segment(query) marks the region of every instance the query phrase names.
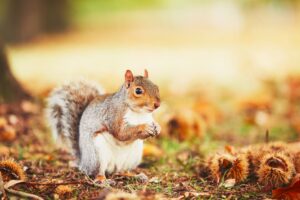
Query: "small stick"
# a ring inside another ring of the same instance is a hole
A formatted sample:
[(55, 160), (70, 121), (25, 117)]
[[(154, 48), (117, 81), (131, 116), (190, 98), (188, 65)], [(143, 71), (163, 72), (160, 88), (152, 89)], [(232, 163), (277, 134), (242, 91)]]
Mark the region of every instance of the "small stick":
[(6, 191), (12, 194), (23, 197), (34, 199), (40, 200), (44, 200), (44, 199), (36, 195), (31, 194), (24, 192), (11, 189), (7, 188), (6, 187)]
[(71, 182), (66, 182), (58, 183), (50, 182), (46, 183), (30, 182), (24, 182), (25, 184), (34, 185), (70, 185), (79, 184), (88, 183), (84, 181), (73, 181)]
[(94, 183), (90, 183), (85, 181), (73, 181), (69, 182), (55, 183), (51, 182), (47, 183), (30, 182), (26, 182), (20, 181), (11, 184), (13, 185), (9, 184), (6, 186), (4, 186), (5, 190), (10, 193), (16, 195), (23, 197), (33, 198), (34, 199), (42, 200), (44, 199), (40, 197), (29, 193), (24, 192), (11, 189), (8, 188), (16, 184), (22, 183), (30, 185), (56, 185), (54, 186), (63, 185), (81, 184), (82, 184), (86, 183), (90, 185), (97, 186), (99, 186), (98, 185)]
[(265, 143), (268, 144), (269, 142), (269, 130), (267, 128), (265, 135)]
[(6, 193), (4, 188), (3, 177), (2, 179), (2, 174), (0, 171), (0, 192), (1, 192), (0, 196), (1, 200), (6, 200), (7, 198)]
[(30, 182), (24, 182), (24, 184), (33, 185), (52, 185), (56, 186), (61, 185), (67, 185), (82, 184), (87, 184), (93, 186), (99, 187), (103, 187), (103, 185), (98, 184), (94, 182), (91, 180), (87, 181), (78, 181), (66, 182), (58, 183), (50, 182), (46, 183)]
[(22, 180), (12, 180), (8, 182), (4, 185), (4, 189), (9, 193), (19, 196), (33, 199), (42, 200), (44, 199), (36, 195), (20, 191), (14, 190), (15, 189), (10, 189), (10, 187), (12, 187), (18, 184), (23, 183), (25, 182)]

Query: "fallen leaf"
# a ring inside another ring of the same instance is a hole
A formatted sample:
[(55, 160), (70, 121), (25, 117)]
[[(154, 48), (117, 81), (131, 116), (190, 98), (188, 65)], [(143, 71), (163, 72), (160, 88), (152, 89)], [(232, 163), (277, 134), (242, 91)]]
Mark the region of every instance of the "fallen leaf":
[(198, 197), (196, 198), (201, 197), (207, 197), (211, 196), (211, 194), (207, 192), (188, 192), (189, 195), (186, 197)]
[(300, 174), (297, 174), (294, 178), (290, 185), (287, 187), (279, 188), (272, 191), (272, 197), (276, 199), (294, 200), (300, 200)]
[(99, 191), (97, 191), (90, 193), (93, 195), (89, 197), (91, 198), (89, 199), (94, 200), (105, 200), (109, 193), (110, 194), (111, 192), (115, 192), (113, 191), (109, 188), (105, 188)]
[(3, 126), (7, 125), (7, 121), (4, 117), (0, 117), (0, 128), (5, 127)]
[(225, 148), (225, 151), (232, 155), (235, 155), (236, 152), (233, 146), (229, 145), (227, 145), (223, 148)]
[(34, 114), (38, 112), (38, 108), (37, 105), (33, 104), (32, 102), (28, 101), (24, 100), (26, 101), (22, 101), (21, 104), (21, 109), (26, 113)]
[(8, 120), (11, 125), (16, 125), (19, 121), (18, 117), (15, 115), (11, 114), (10, 116), (9, 114)]
[(134, 176), (138, 181), (142, 183), (146, 183), (149, 179), (148, 176), (143, 173), (140, 173)]
[(143, 152), (143, 156), (151, 156), (158, 157), (162, 155), (163, 154), (162, 150), (157, 147), (157, 146), (150, 144), (144, 144)]
[(207, 192), (193, 192), (190, 194), (192, 194), (196, 197), (203, 196), (211, 196), (211, 194)]
[(14, 140), (16, 137), (16, 131), (12, 126), (8, 125), (5, 126), (0, 129), (0, 141), (6, 142), (10, 142)]
[(221, 185), (224, 186), (226, 188), (230, 188), (234, 186), (236, 184), (236, 180), (234, 179), (228, 179)]
[(151, 183), (158, 183), (162, 181), (157, 177), (153, 177), (148, 181)]
[(134, 193), (128, 193), (121, 191), (114, 191), (116, 192), (112, 192), (107, 195), (105, 199), (108, 200), (126, 199), (127, 200), (136, 200), (141, 199)]
[(0, 146), (0, 156), (4, 156), (2, 157), (7, 156), (9, 156), (10, 152), (10, 149), (8, 147), (4, 146)]

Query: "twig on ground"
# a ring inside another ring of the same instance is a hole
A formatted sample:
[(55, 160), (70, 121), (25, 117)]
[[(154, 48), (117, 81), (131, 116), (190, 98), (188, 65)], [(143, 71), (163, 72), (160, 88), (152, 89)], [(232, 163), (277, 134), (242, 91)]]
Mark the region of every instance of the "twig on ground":
[(40, 200), (42, 200), (44, 199), (36, 195), (20, 191), (14, 190), (15, 189), (10, 189), (10, 187), (11, 187), (18, 184), (23, 183), (25, 182), (22, 180), (12, 180), (10, 181), (4, 185), (5, 190), (9, 193), (19, 196), (29, 198)]
[(0, 195), (1, 199), (7, 200), (5, 199), (7, 199), (6, 192), (5, 192), (3, 180), (1, 172), (0, 173), (0, 190), (1, 194)]
[(35, 182), (24, 182), (25, 184), (32, 185), (58, 185), (56, 186), (61, 185), (68, 185), (81, 184), (88, 183), (85, 181), (72, 181), (68, 182), (60, 182), (62, 183), (48, 182), (43, 183)]

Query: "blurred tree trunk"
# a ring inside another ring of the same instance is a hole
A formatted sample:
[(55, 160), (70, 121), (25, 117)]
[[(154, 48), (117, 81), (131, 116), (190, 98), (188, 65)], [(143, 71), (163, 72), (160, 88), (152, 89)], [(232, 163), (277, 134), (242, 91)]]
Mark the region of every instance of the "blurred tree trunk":
[(3, 44), (2, 45), (0, 41), (0, 103), (4, 103), (5, 102), (7, 103), (12, 102), (16, 102), (21, 100), (30, 98), (30, 95), (24, 90), (20, 84), (15, 78), (12, 73), (10, 69), (8, 61)]
[(68, 27), (69, 23), (69, 0), (6, 0), (6, 12), (4, 22), (2, 29), (3, 29), (5, 40), (11, 42), (22, 42), (30, 40), (42, 33), (56, 32), (63, 31)]

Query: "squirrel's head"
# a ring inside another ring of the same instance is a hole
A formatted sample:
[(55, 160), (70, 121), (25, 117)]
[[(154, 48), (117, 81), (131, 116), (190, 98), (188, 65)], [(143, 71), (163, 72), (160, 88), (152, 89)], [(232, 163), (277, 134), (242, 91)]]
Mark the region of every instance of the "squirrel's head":
[(157, 85), (156, 85), (148, 79), (148, 72), (146, 69), (144, 72), (144, 76), (133, 76), (133, 73), (129, 70), (127, 70), (125, 74), (125, 86), (127, 94), (127, 102), (131, 110), (135, 111), (136, 112), (152, 112), (160, 106), (160, 98), (159, 89)]

